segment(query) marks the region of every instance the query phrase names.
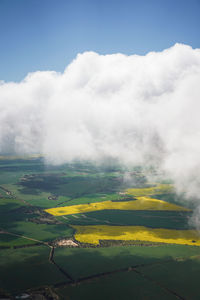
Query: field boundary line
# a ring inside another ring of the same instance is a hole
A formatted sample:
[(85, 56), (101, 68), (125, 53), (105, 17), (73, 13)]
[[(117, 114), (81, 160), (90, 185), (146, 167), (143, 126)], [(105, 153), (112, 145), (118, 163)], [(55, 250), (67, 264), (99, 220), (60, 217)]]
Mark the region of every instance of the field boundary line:
[(133, 271), (147, 280), (152, 282), (156, 285), (163, 289), (169, 293), (175, 296), (177, 299), (182, 300), (186, 300), (186, 298), (184, 298), (180, 295), (174, 291), (163, 285), (159, 282), (148, 276), (143, 273), (144, 272), (138, 271), (139, 270), (133, 268)]

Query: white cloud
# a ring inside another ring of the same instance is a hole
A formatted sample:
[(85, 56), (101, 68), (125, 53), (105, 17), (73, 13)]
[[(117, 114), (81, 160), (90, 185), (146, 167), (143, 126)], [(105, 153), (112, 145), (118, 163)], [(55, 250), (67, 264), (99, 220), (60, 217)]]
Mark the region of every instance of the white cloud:
[(92, 52), (87, 52), (79, 55), (66, 69), (63, 74), (54, 72), (37, 72), (29, 74), (21, 83), (6, 83), (1, 80), (0, 87), (0, 152), (13, 151), (22, 153), (37, 152), (44, 154), (49, 162), (61, 163), (77, 159), (88, 159), (99, 160), (105, 157), (115, 158), (124, 163), (133, 164), (151, 162), (158, 162), (174, 179), (179, 190), (185, 189), (189, 195), (198, 197), (200, 190), (200, 120), (199, 116), (200, 108), (200, 49), (193, 49), (188, 45), (177, 44), (170, 48), (158, 53), (154, 52), (149, 53), (145, 56), (132, 55), (128, 56), (122, 54), (102, 55)]

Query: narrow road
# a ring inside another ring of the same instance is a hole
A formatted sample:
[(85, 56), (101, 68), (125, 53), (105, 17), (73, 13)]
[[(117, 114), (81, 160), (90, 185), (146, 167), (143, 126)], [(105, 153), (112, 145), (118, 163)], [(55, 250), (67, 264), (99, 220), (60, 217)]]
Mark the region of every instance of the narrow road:
[(53, 264), (54, 264), (57, 269), (71, 282), (69, 283), (75, 283), (75, 280), (62, 268), (54, 261), (54, 249), (56, 249), (52, 246), (50, 246), (51, 248), (49, 256), (49, 261)]
[(10, 232), (7, 231), (3, 229), (0, 229), (0, 234), (6, 234), (19, 237), (25, 239), (37, 242), (41, 244), (43, 244), (49, 247), (52, 247), (46, 242), (42, 241), (32, 238), (22, 235), (17, 234)]

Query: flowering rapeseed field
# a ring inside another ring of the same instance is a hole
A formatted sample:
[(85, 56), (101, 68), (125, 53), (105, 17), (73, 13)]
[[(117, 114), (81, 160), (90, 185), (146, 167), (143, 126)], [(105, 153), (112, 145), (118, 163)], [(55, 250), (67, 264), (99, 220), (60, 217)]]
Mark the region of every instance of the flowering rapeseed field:
[(189, 209), (173, 204), (160, 200), (151, 198), (149, 197), (136, 197), (136, 200), (119, 202), (106, 201), (94, 203), (87, 204), (83, 204), (61, 207), (59, 207), (47, 209), (45, 211), (55, 216), (68, 215), (95, 211), (106, 210), (156, 210), (179, 211), (189, 211)]
[(145, 241), (174, 244), (196, 245), (200, 246), (200, 233), (195, 230), (177, 230), (171, 229), (153, 228), (149, 228), (142, 226), (113, 226), (101, 225), (83, 226), (73, 225), (72, 227), (76, 230), (75, 237), (77, 241), (84, 243), (88, 243), (98, 245), (100, 240), (119, 240), (128, 241), (130, 240)]

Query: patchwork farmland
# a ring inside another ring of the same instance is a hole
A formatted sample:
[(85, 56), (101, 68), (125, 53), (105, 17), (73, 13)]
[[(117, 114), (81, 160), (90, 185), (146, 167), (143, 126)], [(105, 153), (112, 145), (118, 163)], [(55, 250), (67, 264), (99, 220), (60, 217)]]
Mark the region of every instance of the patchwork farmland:
[[(197, 273), (200, 269), (199, 253), (200, 249), (200, 236), (198, 231), (190, 225), (189, 221), (193, 213), (193, 209), (184, 199), (184, 195), (177, 195), (172, 182), (165, 182), (162, 178), (162, 174), (157, 174), (156, 170), (138, 167), (128, 171), (120, 166), (96, 166), (89, 163), (76, 163), (59, 166), (46, 166), (41, 157), (24, 158), (8, 157), (0, 157), (0, 252), (1, 256), (0, 265), (0, 296), (9, 299), (15, 299), (25, 293), (29, 298), (40, 297), (47, 299), (93, 299), (92, 290), (96, 294), (95, 299), (131, 299), (181, 299), (196, 300), (198, 289)], [(183, 270), (181, 280), (185, 282), (182, 289), (180, 283), (180, 277), (166, 277), (166, 272), (175, 272), (179, 269)], [(149, 175), (154, 179), (153, 183), (148, 181)], [(117, 281), (121, 287), (119, 291), (117, 287)], [(127, 173), (130, 180), (125, 180)]]

